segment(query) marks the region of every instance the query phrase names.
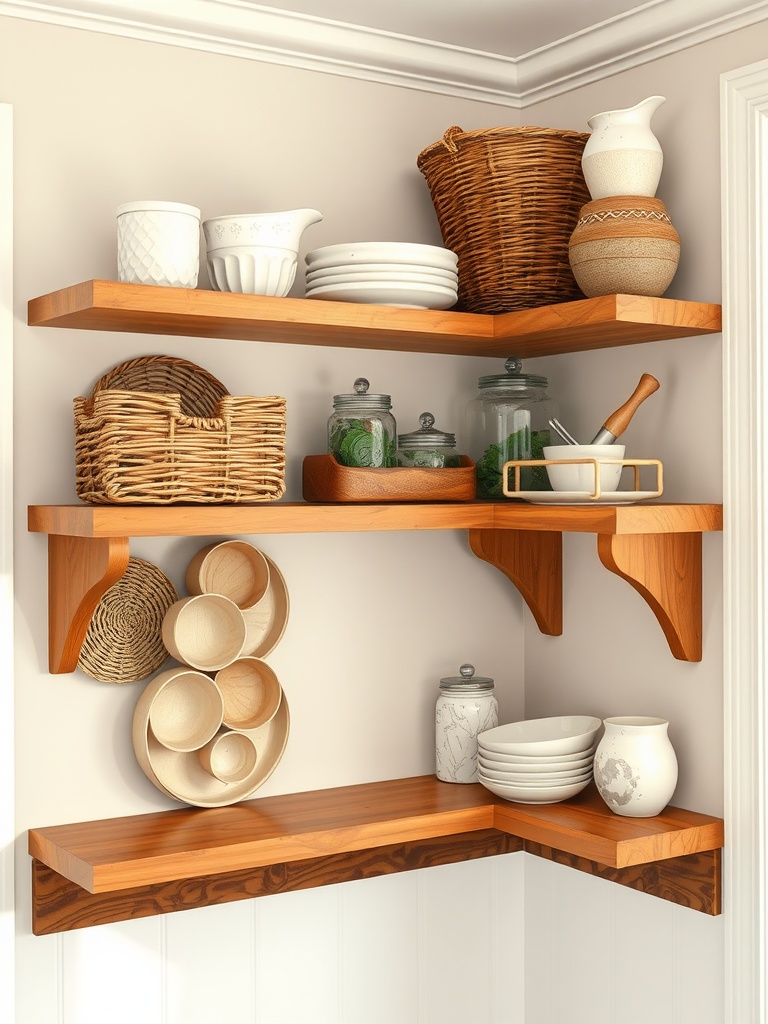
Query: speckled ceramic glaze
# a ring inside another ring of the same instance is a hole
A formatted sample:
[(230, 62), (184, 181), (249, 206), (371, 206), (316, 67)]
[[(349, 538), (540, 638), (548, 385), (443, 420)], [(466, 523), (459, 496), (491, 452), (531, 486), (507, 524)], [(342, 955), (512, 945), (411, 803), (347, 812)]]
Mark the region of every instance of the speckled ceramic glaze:
[(581, 210), (578, 222), (569, 242), (569, 259), (574, 276), (582, 292), (588, 297), (619, 293), (625, 293), (658, 297), (664, 294), (674, 278), (680, 257), (680, 238), (663, 203), (659, 199), (637, 196), (615, 196), (587, 203)]
[(582, 169), (592, 200), (619, 195), (655, 196), (663, 167), (663, 154), (659, 143), (652, 131), (650, 125), (652, 115), (665, 101), (665, 97), (652, 95), (631, 108), (602, 112), (591, 117), (587, 122), (592, 131), (582, 154)]
[(596, 787), (608, 807), (621, 816), (648, 817), (659, 814), (667, 805), (676, 787), (678, 776), (677, 758), (668, 736), (668, 722), (664, 719), (640, 717), (617, 717), (604, 720), (605, 731), (596, 751), (594, 761), (594, 775)]

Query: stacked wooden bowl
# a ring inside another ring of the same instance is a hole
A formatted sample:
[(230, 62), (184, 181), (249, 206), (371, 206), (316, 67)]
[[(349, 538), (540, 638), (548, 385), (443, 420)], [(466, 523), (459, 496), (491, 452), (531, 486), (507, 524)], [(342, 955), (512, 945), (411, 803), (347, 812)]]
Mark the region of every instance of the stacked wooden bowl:
[(133, 720), (133, 744), (138, 761), (148, 778), (164, 793), (183, 802), (202, 807), (223, 806), (247, 798), (272, 774), (284, 751), (289, 733), (289, 707), (278, 677), (263, 659), (281, 639), (287, 623), (289, 603), (284, 579), (270, 558), (245, 541), (233, 540), (210, 545), (198, 552), (187, 568), (185, 580), (189, 595), (171, 604), (162, 622), (163, 644), (180, 664), (157, 675), (146, 687), (137, 704)]

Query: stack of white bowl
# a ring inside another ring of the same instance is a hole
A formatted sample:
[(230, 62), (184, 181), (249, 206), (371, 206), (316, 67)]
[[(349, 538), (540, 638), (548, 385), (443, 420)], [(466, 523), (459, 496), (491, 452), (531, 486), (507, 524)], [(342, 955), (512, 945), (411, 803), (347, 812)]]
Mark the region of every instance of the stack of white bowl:
[(426, 309), (447, 309), (456, 304), (458, 295), (458, 257), (454, 252), (442, 247), (416, 243), (386, 242), (363, 242), (325, 246), (307, 254), (306, 297), (320, 299)]
[(574, 796), (589, 784), (593, 776), (593, 761), (601, 719), (588, 716), (563, 716), (509, 723), (478, 734), (478, 781), (496, 795), (514, 802), (537, 804), (556, 803)]

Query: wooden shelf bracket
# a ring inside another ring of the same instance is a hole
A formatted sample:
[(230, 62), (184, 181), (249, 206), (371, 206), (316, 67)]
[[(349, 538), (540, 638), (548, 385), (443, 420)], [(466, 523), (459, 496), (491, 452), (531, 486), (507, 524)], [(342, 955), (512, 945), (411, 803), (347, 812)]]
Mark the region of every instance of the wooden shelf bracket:
[(99, 602), (108, 589), (120, 579), (127, 568), (129, 557), (129, 541), (127, 537), (115, 538), (86, 538), (52, 534), (48, 536), (49, 602), (49, 671), (54, 674), (73, 672), (77, 666), (79, 655), (92, 617)]
[(700, 533), (671, 533), (667, 534), (621, 535), (597, 534), (598, 555), (604, 566), (621, 577), (640, 593), (659, 621), (672, 653), (679, 660), (698, 662), (702, 657), (702, 539)]
[(509, 578), (519, 591), (532, 613), (540, 631), (547, 635), (558, 636), (562, 634), (562, 534), (558, 532), (499, 529), (473, 529), (469, 531), (470, 548), (476, 556), (494, 565)]

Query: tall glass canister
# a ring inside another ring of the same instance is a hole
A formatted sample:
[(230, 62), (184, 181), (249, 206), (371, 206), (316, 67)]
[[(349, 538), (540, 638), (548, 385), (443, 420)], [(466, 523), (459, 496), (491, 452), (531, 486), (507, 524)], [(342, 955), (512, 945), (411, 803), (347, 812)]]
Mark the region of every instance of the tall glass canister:
[[(468, 453), (476, 464), (477, 498), (481, 500), (504, 499), (502, 474), (504, 463), (515, 460), (540, 460), (544, 458), (543, 448), (551, 443), (550, 419), (558, 416), (557, 406), (547, 391), (548, 381), (546, 377), (523, 373), (521, 359), (510, 356), (505, 363), (505, 372), (481, 377), (478, 381), (478, 393), (467, 409)], [(520, 490), (551, 490), (545, 466), (521, 470)], [(514, 477), (509, 473), (508, 487), (513, 487)]]
[(443, 678), (440, 683), (440, 693), (437, 699), (435, 713), (436, 761), (436, 776), (443, 781), (457, 783), (471, 783), (477, 781), (478, 753), (477, 735), (498, 725), (498, 703), (494, 695), (494, 679), (474, 675), (475, 669), (470, 663), (460, 666), (459, 676)]

